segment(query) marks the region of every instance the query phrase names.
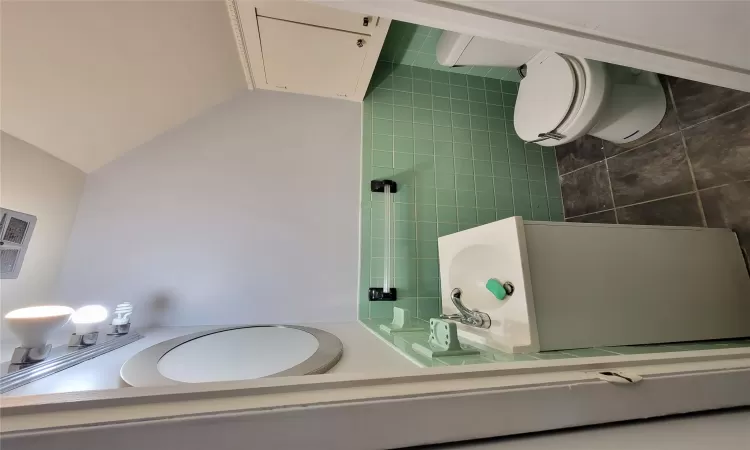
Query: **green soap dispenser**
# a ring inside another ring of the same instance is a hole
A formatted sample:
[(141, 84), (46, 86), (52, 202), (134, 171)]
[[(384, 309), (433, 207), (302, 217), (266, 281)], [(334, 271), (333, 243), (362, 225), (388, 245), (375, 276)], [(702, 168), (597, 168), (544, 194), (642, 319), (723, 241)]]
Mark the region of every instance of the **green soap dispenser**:
[(504, 300), (508, 293), (502, 283), (496, 279), (492, 278), (486, 282), (485, 287), (499, 300)]

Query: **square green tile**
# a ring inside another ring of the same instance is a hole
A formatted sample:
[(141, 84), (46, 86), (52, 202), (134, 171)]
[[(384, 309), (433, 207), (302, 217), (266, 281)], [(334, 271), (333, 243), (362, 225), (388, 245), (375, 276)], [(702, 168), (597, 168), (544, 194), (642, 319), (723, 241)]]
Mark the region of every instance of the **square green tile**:
[(395, 76), (393, 78), (393, 85), (392, 89), (395, 91), (412, 92), (412, 78), (408, 78)]
[(451, 111), (455, 113), (466, 114), (470, 114), (469, 102), (464, 100), (454, 99), (450, 99), (451, 107)]
[(374, 149), (376, 150), (393, 151), (394, 140), (394, 136), (378, 135), (373, 135), (373, 140), (372, 144)]
[(490, 145), (490, 139), (488, 131), (483, 131), (471, 130), (471, 141), (473, 145), (477, 145), (488, 146)]
[(429, 81), (414, 79), (413, 82), (413, 92), (416, 94), (421, 94), (432, 95), (431, 88), (431, 84)]
[(374, 103), (393, 104), (393, 91), (389, 89), (377, 88), (371, 93), (370, 97)]
[(482, 102), (471, 102), (469, 107), (471, 116), (487, 117), (487, 107), (486, 103)]
[(450, 112), (451, 110), (451, 101), (449, 98), (437, 97), (433, 97), (433, 106), (434, 110)]
[(410, 138), (413, 137), (413, 124), (410, 122), (400, 122), (396, 121), (398, 122), (394, 122), (394, 136), (406, 137)]
[(457, 223), (457, 208), (454, 206), (437, 206), (437, 213), (438, 223)]
[(470, 115), (462, 114), (455, 113), (451, 115), (452, 121), (452, 126), (455, 128), (470, 129), (471, 127)]
[(441, 97), (450, 98), (450, 87), (448, 84), (438, 83), (433, 82), (431, 85), (432, 95), (434, 96)]
[(441, 111), (433, 110), (433, 117), (434, 125), (438, 126), (451, 127), (452, 125), (452, 121), (451, 114), (446, 111)]
[(496, 214), (494, 207), (490, 209), (483, 209), (481, 208), (477, 210), (477, 216), (478, 224), (481, 225), (493, 222), (497, 219)]
[(491, 164), (489, 161), (485, 161), (475, 160), (474, 167), (475, 175), (489, 177), (493, 176), (493, 169)]
[(496, 193), (500, 193), (504, 194), (511, 195), (513, 190), (512, 184), (510, 178), (502, 178), (496, 177), (493, 178), (494, 182), (494, 189)]
[(527, 166), (519, 164), (510, 164), (511, 174), (511, 178), (516, 179), (524, 180), (528, 180), (528, 173)]
[(416, 218), (418, 221), (431, 222), (437, 222), (436, 206), (431, 204), (416, 204)]
[(399, 91), (394, 91), (394, 105), (403, 106), (413, 106), (413, 100), (412, 93)]
[(534, 220), (549, 220), (550, 218), (548, 203), (546, 197), (531, 195), (532, 216)]
[(446, 189), (451, 189), (456, 190), (456, 183), (455, 176), (448, 174), (442, 173), (437, 176), (436, 180), (436, 184), (437, 188)]
[(414, 108), (414, 123), (432, 125), (433, 123), (432, 109), (426, 109)]
[(420, 80), (431, 81), (431, 71), (428, 69), (423, 68), (419, 67), (412, 67), (412, 75), (415, 80)]
[(434, 142), (430, 140), (420, 139), (416, 139), (414, 142), (414, 152), (421, 155), (434, 155)]
[(413, 96), (413, 101), (414, 107), (418, 108), (431, 109), (433, 108), (432, 101), (433, 97), (430, 95), (418, 94), (414, 93)]
[(489, 105), (489, 103), (486, 107), (487, 111), (487, 116), (491, 118), (495, 118), (504, 119), (505, 117), (505, 112), (503, 107), (499, 105)]
[[(393, 165), (395, 169), (410, 169), (414, 167), (414, 155), (407, 153), (395, 153), (393, 157)], [(399, 189), (400, 192), (404, 189)]]
[(389, 135), (393, 135), (393, 120), (374, 118), (372, 122), (373, 124), (373, 134)]
[(452, 157), (454, 153), (453, 146), (452, 142), (440, 141), (435, 141), (435, 154), (438, 156), (443, 156)]
[(373, 103), (373, 117), (378, 118), (393, 119), (394, 109), (392, 105), (387, 104)]
[(490, 147), (476, 144), (473, 145), (472, 155), (473, 159), (477, 160), (488, 161), (492, 161)]
[(435, 156), (435, 166), (437, 174), (451, 174), (455, 173), (455, 164), (453, 158), (447, 157)]
[(494, 192), (494, 182), (492, 177), (486, 176), (476, 176), (474, 179), (475, 185), (474, 187), (477, 193), (483, 192), (487, 192), (491, 193)]
[(497, 210), (508, 210), (512, 211), (514, 208), (513, 196), (512, 198), (510, 191), (506, 194), (508, 195), (499, 193), (495, 195), (495, 202)]
[(510, 164), (506, 163), (498, 162), (493, 162), (492, 165), (493, 175), (496, 177), (505, 177), (510, 178), (511, 176), (510, 168)]
[(514, 197), (517, 196), (530, 197), (530, 191), (528, 181), (520, 179), (512, 179), (512, 189)]
[(485, 82), (483, 77), (478, 76), (474, 76), (468, 75), (467, 78), (468, 87), (470, 88), (479, 89), (485, 89)]
[(433, 140), (433, 125), (420, 124), (414, 123), (414, 137), (417, 139), (428, 139)]
[(413, 115), (414, 113), (413, 108), (409, 107), (401, 106), (393, 106), (393, 116), (394, 120), (398, 121), (402, 121), (411, 123), (413, 120)]
[(470, 159), (472, 158), (472, 153), (473, 149), (471, 144), (463, 143), (453, 143), (453, 156), (457, 158), (461, 158)]
[(432, 70), (432, 81), (434, 82), (438, 82), (442, 83), (449, 84), (449, 73), (444, 71), (438, 70)]
[(467, 87), (452, 85), (450, 87), (450, 94), (452, 99), (465, 100), (469, 100), (468, 91)]
[(544, 148), (542, 151), (542, 158), (544, 167), (556, 168), (557, 166), (555, 151), (554, 147), (552, 148)]
[(434, 137), (436, 141), (445, 141), (452, 142), (453, 138), (452, 129), (448, 127), (442, 127), (434, 126)]
[(452, 130), (453, 138), (453, 142), (466, 143), (472, 143), (471, 139), (472, 135), (471, 131), (468, 129), (455, 128)]
[(411, 66), (407, 65), (394, 65), (392, 71), (393, 76), (400, 76), (408, 78), (412, 78)]
[(477, 208), (473, 207), (457, 207), (458, 220), (459, 224), (463, 223), (476, 225), (478, 223), (477, 218)]
[(473, 208), (477, 207), (477, 196), (475, 192), (471, 191), (456, 191), (457, 202), (457, 206), (462, 207), (469, 207)]
[(541, 151), (527, 150), (526, 151), (526, 156), (527, 164), (537, 166), (543, 166), (542, 155)]
[(454, 73), (450, 73), (449, 76), (449, 81), (451, 85), (463, 86), (467, 86), (468, 84), (468, 79), (466, 75)]
[(396, 152), (409, 153), (414, 153), (414, 140), (410, 138), (397, 136), (393, 138), (394, 140), (394, 149)]
[(542, 196), (546, 197), (547, 193), (546, 184), (542, 181), (529, 181), (529, 186), (530, 194), (537, 196)]
[(474, 174), (474, 164), (472, 159), (466, 159), (456, 158), (454, 162), (455, 168), (455, 173), (459, 174), (472, 175)]
[(437, 205), (442, 206), (457, 206), (456, 190), (437, 189), (436, 192)]
[(485, 90), (481, 89), (477, 89), (469, 88), (468, 91), (468, 96), (470, 101), (477, 102), (486, 102), (485, 94)]
[(523, 148), (513, 147), (509, 147), (509, 159), (511, 163), (516, 164), (521, 164), (526, 165), (526, 157), (525, 152)]
[(417, 239), (420, 241), (437, 241), (438, 234), (437, 233), (437, 224), (432, 222), (417, 222)]
[(502, 91), (502, 83), (499, 79), (487, 78), (483, 81), (485, 81), (485, 89), (500, 92)]
[(527, 166), (528, 176), (530, 180), (543, 181), (545, 180), (545, 173), (543, 167), (539, 166), (534, 166), (530, 165)]
[(495, 91), (486, 91), (486, 101), (488, 105), (503, 105), (503, 94), (499, 93)]
[(438, 232), (439, 236), (443, 236), (455, 233), (459, 231), (457, 223), (448, 223), (442, 222), (444, 223), (438, 223)]
[(471, 116), (471, 130), (487, 131), (489, 130), (488, 125), (488, 120), (486, 117), (476, 116)]

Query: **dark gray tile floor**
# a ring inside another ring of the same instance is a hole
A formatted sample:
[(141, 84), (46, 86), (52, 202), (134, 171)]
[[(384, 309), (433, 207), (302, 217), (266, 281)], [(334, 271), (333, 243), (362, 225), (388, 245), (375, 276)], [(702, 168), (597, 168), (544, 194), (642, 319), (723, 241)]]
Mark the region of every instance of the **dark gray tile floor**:
[(668, 105), (666, 114), (657, 128), (637, 141), (622, 145), (617, 145), (589, 136), (558, 147), (556, 151), (566, 220), (580, 222), (691, 226), (728, 227), (737, 230), (746, 249), (750, 251), (750, 94), (682, 79), (661, 77), (667, 91)]

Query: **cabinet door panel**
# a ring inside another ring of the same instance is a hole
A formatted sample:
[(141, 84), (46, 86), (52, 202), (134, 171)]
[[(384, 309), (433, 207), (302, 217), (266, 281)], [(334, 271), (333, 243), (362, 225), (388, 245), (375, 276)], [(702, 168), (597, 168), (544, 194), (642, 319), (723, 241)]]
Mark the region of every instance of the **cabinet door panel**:
[(370, 15), (350, 12), (304, 2), (277, 2), (260, 2), (256, 4), (256, 11), (258, 16), (266, 17), (313, 25), (322, 27), (349, 31), (364, 34), (373, 34), (378, 18)]
[[(369, 36), (258, 16), (257, 20), (264, 65), (266, 82), (269, 86), (294, 91), (326, 96), (350, 97), (354, 96), (361, 75), (363, 63), (368, 52), (368, 41)], [(361, 39), (361, 46), (357, 45)]]

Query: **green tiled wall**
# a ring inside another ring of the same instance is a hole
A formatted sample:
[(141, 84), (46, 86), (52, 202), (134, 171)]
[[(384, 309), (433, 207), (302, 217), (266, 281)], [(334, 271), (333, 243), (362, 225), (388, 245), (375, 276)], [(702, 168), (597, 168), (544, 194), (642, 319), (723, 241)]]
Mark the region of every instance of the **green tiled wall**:
[[(435, 317), (440, 311), (437, 237), (515, 215), (531, 220), (563, 220), (561, 196), (554, 149), (524, 143), (514, 132), (512, 120), (518, 84), (495, 79), (380, 62), (375, 71), (369, 93), (364, 102), (362, 214), (362, 254), (359, 314), (361, 319), (391, 318), (393, 305), (405, 308), (421, 319)], [(366, 293), (369, 286), (381, 287), (383, 283), (384, 211), (383, 194), (372, 194), (369, 190), (370, 180), (392, 178), (399, 184), (398, 193), (394, 195), (394, 226), (393, 265), (399, 297), (398, 302), (368, 302)]]
[(394, 20), (391, 24), (379, 60), (401, 65), (406, 65), (437, 70), (512, 81), (520, 81), (516, 68), (504, 67), (472, 66), (448, 67), (440, 65), (436, 59), (436, 46), (442, 30)]

